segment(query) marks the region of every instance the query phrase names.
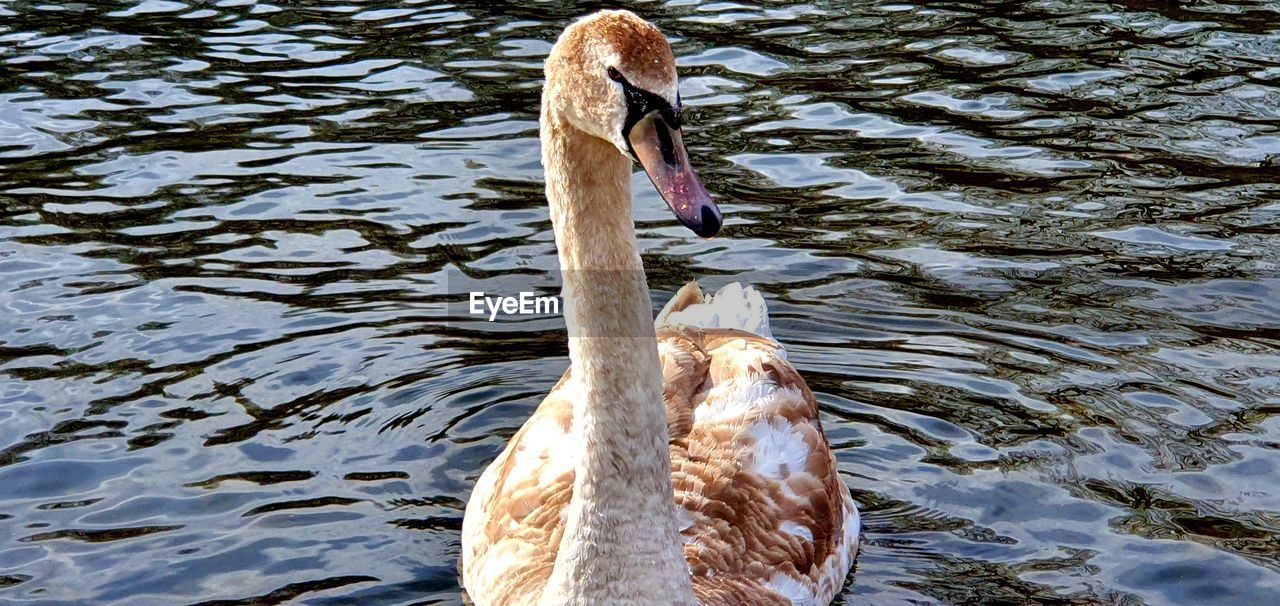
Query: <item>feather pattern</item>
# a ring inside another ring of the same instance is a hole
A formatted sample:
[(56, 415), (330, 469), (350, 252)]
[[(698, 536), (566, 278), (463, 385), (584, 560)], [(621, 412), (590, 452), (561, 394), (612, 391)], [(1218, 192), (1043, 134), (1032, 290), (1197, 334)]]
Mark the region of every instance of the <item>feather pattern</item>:
[[(702, 605), (826, 605), (839, 591), (855, 557), (860, 527), (857, 509), (839, 475), (819, 419), (813, 395), (768, 331), (763, 299), (753, 289), (732, 285), (705, 299), (695, 283), (679, 291), (659, 316), (657, 335), (670, 437), (671, 471), (680, 530), (695, 595)], [(536, 604), (552, 569), (563, 532), (563, 516), (572, 495), (574, 474), (571, 433), (576, 384), (568, 371), (479, 480), (464, 519), (463, 574), (472, 599), (484, 606)]]

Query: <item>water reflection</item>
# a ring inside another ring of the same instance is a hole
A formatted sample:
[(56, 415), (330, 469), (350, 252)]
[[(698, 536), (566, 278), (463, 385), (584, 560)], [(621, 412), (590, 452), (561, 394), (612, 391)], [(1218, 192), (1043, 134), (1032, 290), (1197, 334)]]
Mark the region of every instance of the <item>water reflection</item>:
[[(866, 513), (864, 553), (843, 603), (1264, 604), (1280, 589), (1280, 423), (1280, 240), (1280, 28), (1272, 2), (1239, 2), (729, 3), (646, 3), (637, 8), (671, 35), (683, 69), (691, 151), (726, 212), (725, 238), (690, 241), (640, 175), (635, 214), (656, 298), (690, 280), (751, 279), (769, 294), (777, 331), (820, 398), (845, 476)], [(0, 7), (0, 394), (0, 596), (18, 603), (176, 603), (256, 599), (263, 603), (460, 603), (455, 571), (462, 506), (473, 480), (564, 370), (564, 346), (557, 331), (444, 322), (448, 272), (492, 277), (548, 268), (554, 250), (542, 197), (536, 122), (541, 60), (565, 22), (594, 4), (183, 2), (153, 0), (118, 4), (13, 2)]]

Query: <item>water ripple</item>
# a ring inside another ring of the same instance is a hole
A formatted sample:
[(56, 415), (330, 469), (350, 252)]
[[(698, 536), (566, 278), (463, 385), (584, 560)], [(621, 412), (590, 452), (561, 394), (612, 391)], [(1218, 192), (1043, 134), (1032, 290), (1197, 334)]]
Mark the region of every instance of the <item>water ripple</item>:
[[(840, 603), (1265, 604), (1280, 584), (1280, 277), (1280, 11), (1272, 2), (839, 3), (678, 2), (640, 7), (671, 37), (682, 71), (692, 153), (727, 214), (724, 238), (693, 241), (675, 225), (642, 174), (636, 176), (636, 219), (656, 301), (695, 276), (712, 285), (739, 278), (756, 282), (769, 298), (777, 332), (819, 398), (842, 471), (865, 513), (864, 555)], [(462, 324), (445, 317), (451, 276), (508, 281), (555, 267), (536, 137), (542, 59), (564, 24), (587, 6), (402, 3), (292, 4), (231, 0), (209, 4), (151, 0), (116, 4), (11, 2), (0, 7), (0, 277), (0, 600), (16, 603), (461, 603), (455, 570), (462, 508), (473, 481), (564, 370), (565, 346), (554, 323)]]

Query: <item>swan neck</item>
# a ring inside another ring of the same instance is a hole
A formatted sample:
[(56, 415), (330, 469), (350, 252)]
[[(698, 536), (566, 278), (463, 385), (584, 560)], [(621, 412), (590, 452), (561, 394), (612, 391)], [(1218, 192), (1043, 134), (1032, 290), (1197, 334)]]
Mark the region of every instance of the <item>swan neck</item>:
[(580, 130), (547, 110), (545, 100), (541, 134), (548, 200), (563, 277), (563, 294), (571, 363), (569, 393), (575, 394), (572, 436), (576, 462), (573, 495), (566, 512), (565, 529), (550, 580), (543, 594), (543, 604), (696, 604), (676, 522), (662, 376), (653, 325), (652, 307), (635, 238), (630, 195), (631, 162), (610, 143)]

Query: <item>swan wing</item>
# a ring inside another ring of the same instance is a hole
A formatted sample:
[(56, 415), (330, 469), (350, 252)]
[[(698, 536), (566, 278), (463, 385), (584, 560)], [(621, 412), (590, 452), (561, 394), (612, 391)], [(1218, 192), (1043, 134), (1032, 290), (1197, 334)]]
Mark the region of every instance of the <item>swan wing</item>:
[(570, 438), (573, 392), (568, 371), (480, 477), (468, 501), (462, 528), (462, 575), (469, 597), (480, 606), (512, 606), (536, 603), (551, 573), (564, 528), (564, 513), (572, 495), (574, 472), (573, 442)]
[[(812, 393), (772, 339), (737, 329), (664, 327), (659, 330), (660, 352), (665, 362), (683, 370), (667, 374), (669, 419), (689, 418), (687, 432), (673, 435), (671, 446), (675, 499), (682, 509), (681, 531), (696, 593), (704, 604), (754, 604), (827, 605), (840, 589), (855, 557), (860, 528), (857, 510), (840, 476), (824, 433)], [(670, 363), (683, 359), (698, 360), (698, 365)], [(697, 384), (683, 393), (678, 385)]]

